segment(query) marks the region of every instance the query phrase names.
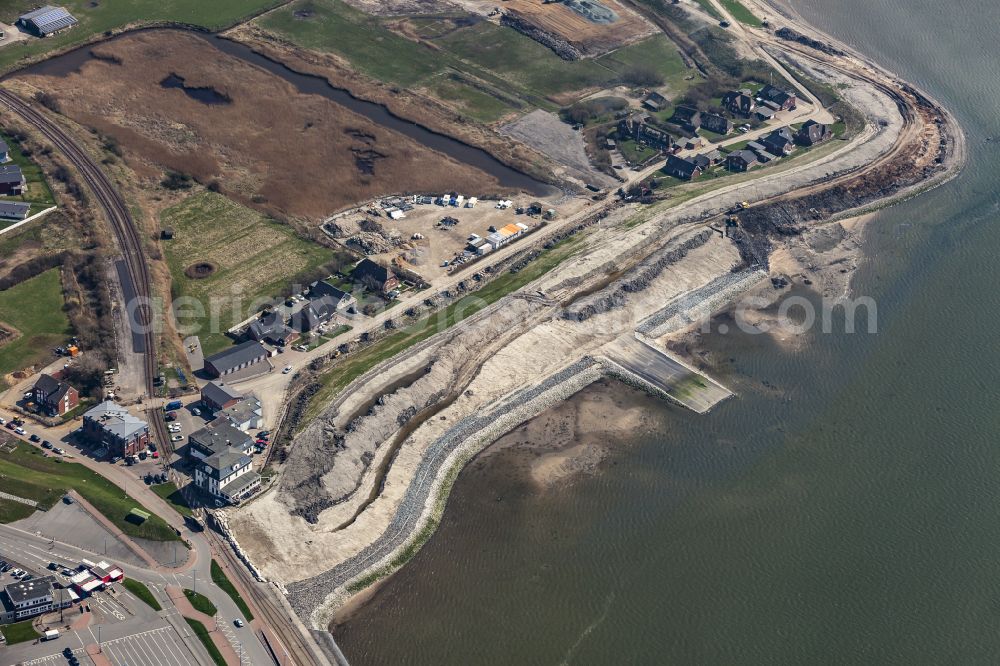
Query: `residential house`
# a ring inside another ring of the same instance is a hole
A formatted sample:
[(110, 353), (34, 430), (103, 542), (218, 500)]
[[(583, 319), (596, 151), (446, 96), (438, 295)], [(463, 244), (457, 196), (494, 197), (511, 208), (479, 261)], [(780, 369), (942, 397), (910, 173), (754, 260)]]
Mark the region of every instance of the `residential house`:
[(0, 194), (5, 195), (22, 195), (26, 186), (26, 180), (24, 175), (18, 165), (5, 165), (0, 167)]
[(700, 176), (702, 171), (701, 167), (694, 161), (679, 157), (675, 155), (670, 155), (663, 169), (664, 172), (670, 175), (683, 180), (692, 180)]
[(716, 165), (721, 163), (725, 161), (725, 156), (720, 150), (716, 149), (709, 152), (704, 154), (704, 155), (709, 161), (711, 165)]
[(676, 107), (669, 121), (687, 130), (692, 132), (701, 126), (701, 114), (696, 108), (684, 105)]
[(750, 117), (756, 107), (756, 102), (750, 95), (748, 91), (728, 91), (722, 98), (722, 106), (732, 113), (746, 118)]
[(733, 131), (733, 123), (726, 117), (716, 114), (706, 113), (701, 115), (701, 128), (720, 135), (727, 135)]
[(834, 136), (828, 125), (822, 124), (810, 119), (804, 123), (795, 136), (796, 141), (802, 145), (806, 146), (810, 146), (827, 141)]
[(778, 105), (781, 110), (795, 110), (797, 103), (796, 94), (769, 84), (763, 87), (758, 93), (757, 97), (763, 101), (770, 101)]
[(132, 415), (123, 407), (110, 400), (106, 400), (84, 413), (81, 434), (94, 444), (106, 447), (112, 456), (119, 457), (135, 454), (147, 448), (150, 440), (149, 426), (146, 422)]
[(17, 24), (32, 34), (41, 37), (45, 37), (76, 25), (78, 21), (65, 8), (46, 5), (18, 17)]
[(653, 91), (643, 100), (642, 105), (646, 108), (652, 111), (659, 111), (666, 107), (669, 103), (666, 97), (655, 91)]
[(260, 487), (260, 475), (252, 470), (252, 460), (249, 455), (235, 450), (228, 450), (214, 454), (198, 462), (194, 467), (194, 482), (196, 486), (215, 498), (230, 503), (237, 503), (256, 492)]
[(231, 407), (239, 402), (243, 399), (242, 393), (221, 382), (209, 382), (201, 391), (201, 403), (212, 412), (216, 412)]
[(336, 309), (340, 311), (346, 310), (357, 304), (356, 299), (350, 294), (336, 287), (324, 280), (320, 281), (314, 282), (309, 286), (309, 297), (312, 299), (323, 297), (329, 297), (334, 301)]
[(705, 143), (704, 139), (699, 136), (694, 136), (686, 141), (684, 146), (686, 150), (694, 150), (702, 147)]
[(352, 275), (354, 279), (372, 290), (383, 294), (387, 294), (399, 286), (400, 282), (397, 276), (388, 268), (366, 258), (361, 261), (352, 271)]
[(727, 156), (726, 163), (728, 170), (736, 172), (744, 172), (760, 164), (755, 153), (750, 150), (745, 149), (732, 152)]
[(27, 219), (31, 208), (30, 204), (21, 202), (0, 201), (0, 218), (19, 220), (23, 220)]
[(269, 311), (264, 313), (247, 327), (247, 334), (250, 339), (257, 342), (268, 342), (275, 345), (284, 346), (295, 340), (298, 336), (297, 332), (285, 324), (283, 317), (277, 311)]
[(248, 368), (261, 364), (267, 364), (268, 352), (258, 341), (247, 341), (204, 359), (204, 370), (210, 377), (217, 378)]
[(32, 389), (32, 400), (42, 412), (51, 416), (62, 416), (79, 405), (79, 395), (77, 390), (66, 382), (57, 379), (47, 374), (42, 374)]
[(693, 156), (689, 160), (694, 163), (698, 167), (702, 173), (712, 165), (712, 161), (707, 155), (703, 154)]
[(773, 131), (759, 141), (766, 147), (767, 151), (779, 156), (789, 155), (794, 149), (794, 139), (791, 131), (789, 127), (783, 127)]
[(637, 142), (658, 150), (668, 152), (676, 152), (679, 148), (669, 133), (649, 123), (649, 116), (645, 114), (635, 114), (630, 117), (620, 121), (618, 127), (618, 134), (620, 138), (631, 138)]
[[(290, 323), (294, 330), (304, 333), (313, 331), (332, 320), (340, 309), (341, 300), (331, 295), (326, 295), (315, 298), (311, 298), (309, 302), (293, 314)], [(352, 302), (354, 297), (350, 297)]]
[(247, 455), (253, 451), (253, 440), (249, 435), (227, 422), (217, 419), (211, 423), (189, 435), (188, 442), (187, 457), (191, 460), (200, 460), (231, 450)]

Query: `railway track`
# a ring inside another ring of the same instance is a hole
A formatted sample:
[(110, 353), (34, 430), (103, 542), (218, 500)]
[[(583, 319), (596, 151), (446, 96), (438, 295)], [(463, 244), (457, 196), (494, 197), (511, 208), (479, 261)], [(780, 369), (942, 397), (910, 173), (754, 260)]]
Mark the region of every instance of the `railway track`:
[[(70, 163), (79, 173), (90, 189), (110, 224), (125, 263), (125, 278), (131, 281), (136, 303), (126, 305), (126, 312), (130, 317), (130, 329), (137, 330), (142, 339), (145, 389), (147, 396), (155, 396), (154, 381), (158, 374), (155, 331), (151, 325), (154, 315), (149, 298), (151, 294), (151, 278), (140, 235), (127, 203), (101, 168), (65, 131), (39, 111), (11, 92), (0, 88), (0, 103), (38, 130)], [(211, 534), (216, 546), (215, 551), (223, 554), (241, 578), (242, 586), (248, 593), (268, 624), (280, 637), (289, 654), (282, 664), (294, 663), (303, 665), (320, 663), (283, 606), (264, 591), (260, 590), (243, 565), (235, 557), (226, 543)], [(151, 407), (145, 411), (165, 461), (174, 451), (160, 409)]]

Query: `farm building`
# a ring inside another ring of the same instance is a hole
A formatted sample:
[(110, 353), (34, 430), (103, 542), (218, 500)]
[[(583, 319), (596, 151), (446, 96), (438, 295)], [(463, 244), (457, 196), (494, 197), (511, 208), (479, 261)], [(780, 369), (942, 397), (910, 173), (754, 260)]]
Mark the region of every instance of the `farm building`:
[(8, 202), (0, 201), (0, 218), (20, 220), (27, 219), (30, 209), (30, 204), (18, 202)]
[(37, 36), (44, 37), (61, 31), (75, 25), (79, 22), (66, 9), (47, 5), (23, 15), (16, 22), (27, 31)]
[(19, 166), (15, 165), (0, 166), (0, 194), (7, 195), (22, 195), (26, 186), (26, 180)]
[(258, 341), (247, 341), (206, 358), (204, 362), (205, 371), (210, 377), (216, 378), (236, 372), (266, 362), (268, 357), (268, 351)]

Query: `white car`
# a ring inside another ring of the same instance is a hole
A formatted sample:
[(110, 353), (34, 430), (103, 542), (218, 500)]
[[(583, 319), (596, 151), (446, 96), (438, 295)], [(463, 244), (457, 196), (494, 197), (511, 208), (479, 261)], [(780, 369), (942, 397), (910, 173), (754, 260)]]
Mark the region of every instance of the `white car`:
[(176, 442), (182, 441), (183, 440), (183, 436), (178, 434), (171, 437), (171, 441)]
[(293, 368), (292, 367), (291, 365), (287, 365), (282, 371), (283, 374), (287, 374), (291, 372)]
[(240, 619), (235, 619), (234, 621), (234, 625), (238, 628), (242, 628), (244, 626), (244, 622)]

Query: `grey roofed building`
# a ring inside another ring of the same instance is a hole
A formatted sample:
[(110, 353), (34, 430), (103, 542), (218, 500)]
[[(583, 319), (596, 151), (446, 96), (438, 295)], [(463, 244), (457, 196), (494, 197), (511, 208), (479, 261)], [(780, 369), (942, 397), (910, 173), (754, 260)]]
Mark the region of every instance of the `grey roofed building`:
[(236, 428), (227, 422), (222, 422), (209, 425), (190, 434), (188, 438), (189, 445), (188, 456), (195, 459), (202, 459), (232, 450), (247, 456), (253, 448), (253, 442), (249, 435)]
[(757, 156), (753, 151), (744, 149), (732, 152), (727, 157), (726, 163), (728, 168), (733, 171), (745, 171), (759, 163)]
[(772, 119), (776, 113), (771, 109), (763, 106), (755, 109), (753, 113), (758, 119), (764, 121)]
[(268, 351), (258, 341), (247, 341), (206, 358), (204, 362), (206, 372), (215, 377), (226, 375), (262, 362), (266, 362)]
[(338, 309), (346, 309), (357, 302), (352, 295), (330, 284), (324, 280), (312, 282), (309, 288), (309, 294), (310, 298), (330, 297), (336, 302)]
[(208, 407), (214, 411), (224, 409), (239, 402), (243, 397), (242, 393), (235, 390), (223, 383), (209, 382), (201, 391), (202, 402)]
[(219, 418), (223, 419), (233, 427), (245, 432), (246, 431), (253, 428), (259, 428), (263, 426), (262, 411), (262, 404), (257, 398), (251, 397), (246, 397), (235, 404), (222, 410), (218, 414)]
[(717, 134), (725, 135), (730, 133), (733, 128), (733, 123), (727, 118), (717, 114), (706, 113), (701, 115), (701, 128)]
[[(322, 295), (317, 298), (313, 298), (303, 307), (291, 316), (291, 328), (296, 331), (305, 332), (311, 331), (333, 319), (337, 312), (342, 309), (341, 305), (342, 301), (331, 295)], [(353, 302), (354, 298), (346, 295)]]
[(22, 15), (17, 22), (23, 27), (40, 36), (46, 36), (70, 27), (79, 22), (64, 8), (47, 5)]
[(0, 201), (0, 217), (10, 219), (22, 220), (27, 219), (30, 209), (30, 204), (19, 202), (12, 202)]
[(765, 100), (773, 102), (783, 109), (795, 109), (797, 101), (795, 94), (767, 83), (758, 93), (758, 96), (761, 100)]
[(281, 315), (275, 311), (270, 311), (263, 314), (249, 325), (247, 331), (250, 338), (258, 342), (265, 341), (282, 346), (294, 339), (297, 335), (290, 327), (286, 325)]
[(0, 166), (0, 186), (3, 186), (5, 190), (18, 190), (5, 192), (6, 193), (19, 194), (26, 183), (23, 173), (19, 165), (14, 164)]
[(124, 440), (128, 440), (148, 429), (148, 423), (132, 415), (124, 408), (109, 399), (85, 412), (84, 419), (100, 423), (103, 430)]
[(790, 128), (786, 126), (773, 131), (766, 136), (762, 138), (760, 142), (766, 147), (767, 151), (780, 156), (789, 154), (794, 148), (794, 140)]
[(688, 129), (697, 129), (701, 124), (701, 114), (696, 108), (688, 106), (678, 106), (671, 117), (669, 121)]
[(828, 140), (832, 137), (832, 132), (828, 126), (811, 120), (806, 121), (795, 136), (796, 140), (803, 145), (810, 146)]

